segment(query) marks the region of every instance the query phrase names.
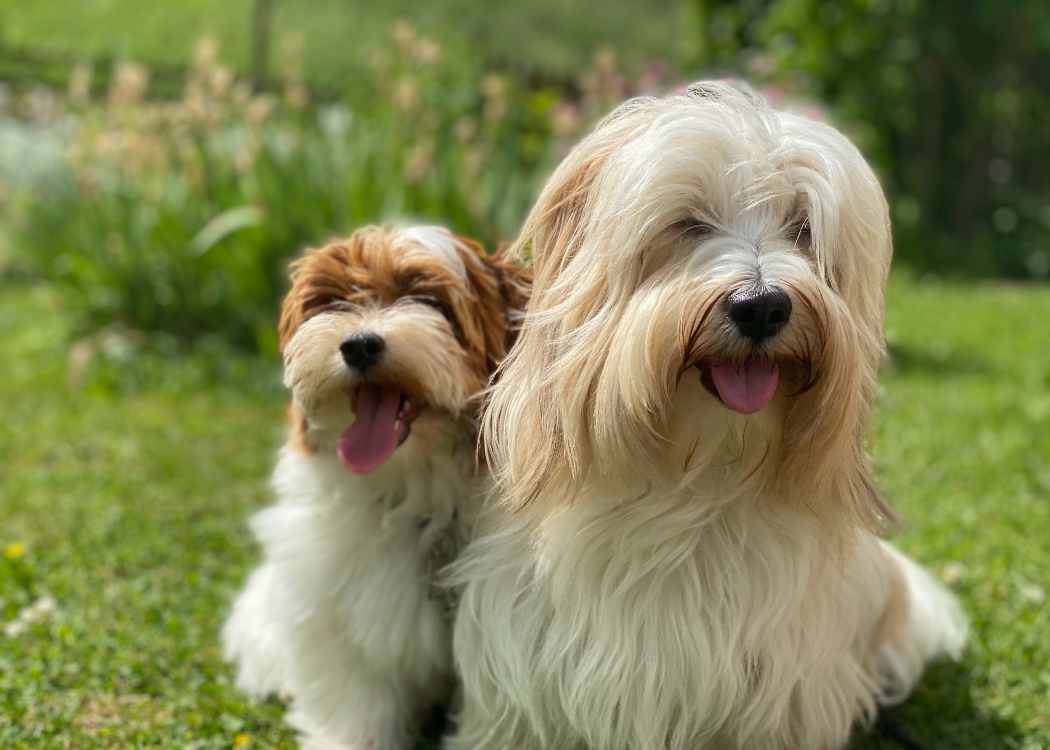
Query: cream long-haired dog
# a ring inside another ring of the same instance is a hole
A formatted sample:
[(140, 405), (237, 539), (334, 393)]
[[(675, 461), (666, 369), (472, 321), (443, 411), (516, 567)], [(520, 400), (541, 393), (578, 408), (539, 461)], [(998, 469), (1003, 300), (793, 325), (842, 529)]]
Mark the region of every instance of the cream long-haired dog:
[(292, 697), (289, 721), (304, 734), (306, 747), (357, 750), (402, 750), (413, 746), (413, 734), (433, 704), (448, 699), (452, 689), (450, 617), (444, 597), (436, 593), (433, 577), (453, 552), (482, 480), (475, 468), (476, 399), (508, 345), (514, 308), (522, 306), (526, 277), (500, 258), (486, 257), (477, 245), (438, 227), (368, 228), (309, 253), (292, 266), (293, 285), (283, 304), (279, 329), (286, 385), (291, 389), (290, 434), (272, 480), (279, 501), (251, 521), (265, 556), (240, 595), (223, 630), (225, 655), (237, 663), (237, 685), (253, 695), (281, 692)]
[(883, 297), (892, 248), (887, 206), (875, 176), (849, 140), (826, 124), (770, 109), (759, 97), (732, 85), (695, 84), (686, 95), (629, 101), (603, 121), (557, 168), (527, 221), (517, 248), (534, 259), (534, 290), (516, 346), (503, 365), (482, 423), (501, 500), (484, 516), (479, 535), (456, 565), (464, 588), (454, 635), (456, 662), (464, 684), (464, 703), (450, 747), (456, 750), (691, 750), (713, 748), (820, 750), (844, 746), (854, 725), (908, 694), (929, 658), (961, 650), (966, 624), (952, 597), (921, 569), (876, 536), (889, 513), (874, 486), (863, 444), (883, 348)]

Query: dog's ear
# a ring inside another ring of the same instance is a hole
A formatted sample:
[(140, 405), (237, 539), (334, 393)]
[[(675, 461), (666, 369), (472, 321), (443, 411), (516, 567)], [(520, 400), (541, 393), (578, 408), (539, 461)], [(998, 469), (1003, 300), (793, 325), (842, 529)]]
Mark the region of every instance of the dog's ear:
[(851, 314), (843, 300), (829, 297), (820, 304), (810, 303), (824, 334), (821, 355), (816, 363), (817, 375), (814, 387), (792, 399), (786, 415), (781, 469), (777, 474), (791, 496), (808, 498), (807, 502), (831, 502), (834, 507), (810, 508), (828, 518), (842, 521), (841, 528), (865, 527), (877, 533), (896, 517), (877, 489), (864, 441), (877, 388), (877, 363), (870, 359), (866, 331), (851, 322)]
[(291, 287), (282, 300), (278, 323), (278, 346), (280, 353), (284, 351), (295, 332), (305, 319), (308, 304), (306, 298), (305, 290), (297, 282), (305, 271), (304, 267), (308, 256), (314, 250), (307, 250), (304, 255), (291, 263), (289, 267), (289, 273), (292, 283)]
[(531, 264), (537, 287), (547, 289), (550, 283), (579, 251), (596, 182), (610, 156), (622, 148), (644, 121), (634, 115), (652, 102), (652, 98), (641, 97), (625, 102), (601, 121), (592, 133), (586, 137), (566, 156), (546, 183), (524, 224), (520, 235), (507, 252), (519, 261)]
[(573, 149), (548, 180), (507, 257), (520, 263), (531, 262), (532, 290), (523, 324), (515, 345), (500, 368), (483, 417), (481, 441), (505, 501), (512, 507), (522, 507), (542, 496), (556, 496), (574, 485), (571, 479), (588, 471), (592, 461), (593, 393), (605, 362), (593, 337), (609, 335), (596, 316), (607, 306), (609, 276), (592, 255), (600, 250), (604, 227), (597, 219), (602, 181), (611, 160), (647, 126), (652, 99), (638, 98), (621, 105)]
[(487, 380), (506, 355), (516, 336), (519, 323), (528, 300), (531, 278), (528, 268), (515, 260), (504, 250), (489, 255), (478, 241), (464, 236), (455, 236), (456, 246), (464, 261), (469, 293), (463, 300), (465, 304), (457, 311), (461, 318), (466, 344), (473, 354), (483, 379)]
[(509, 245), (503, 244), (494, 253), (483, 256), (483, 259), (489, 267), (499, 284), (500, 294), (508, 309), (523, 314), (530, 298), (533, 278), (533, 271), (531, 265), (512, 254)]
[(829, 498), (838, 505), (827, 514), (857, 521), (874, 529), (893, 516), (876, 490), (863, 443), (877, 391), (877, 372), (884, 353), (884, 295), (892, 251), (889, 210), (877, 177), (855, 146), (831, 125), (792, 114), (780, 116), (781, 131), (793, 141), (808, 145), (840, 168), (826, 170), (826, 179), (806, 187), (806, 220), (810, 223), (814, 271), (823, 284), (798, 298), (809, 310), (823, 342), (816, 359), (814, 387), (791, 399), (785, 425), (784, 465), (779, 475), (795, 489), (794, 495)]
[(559, 271), (572, 259), (579, 247), (579, 234), (585, 215), (592, 186), (607, 155), (601, 150), (591, 154), (581, 155), (579, 159), (563, 162), (541, 193), (523, 228), (522, 234), (513, 247), (513, 254), (524, 262), (531, 262), (537, 280), (546, 288)]
[(501, 362), (516, 340), (529, 300), (532, 284), (532, 272), (530, 267), (511, 256), (506, 247), (502, 247), (495, 252), (482, 258), (496, 284), (495, 305), (489, 307), (487, 311), (490, 323), (488, 327), (490, 352), (496, 365)]

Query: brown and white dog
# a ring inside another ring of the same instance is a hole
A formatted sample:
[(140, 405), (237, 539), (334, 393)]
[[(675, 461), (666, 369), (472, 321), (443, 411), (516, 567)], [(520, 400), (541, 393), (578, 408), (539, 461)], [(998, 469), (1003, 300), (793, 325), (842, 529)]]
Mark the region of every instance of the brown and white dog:
[(523, 305), (528, 283), (521, 271), (440, 227), (420, 226), (407, 228), (369, 227), (306, 254), (292, 266), (292, 288), (283, 302), (279, 330), (286, 386), (291, 390), (289, 439), (281, 451), (273, 482), (279, 502), (252, 518), (252, 528), (265, 553), (222, 630), (226, 658), (236, 661), (238, 686), (256, 696), (279, 692), (291, 697), (289, 721), (304, 734), (304, 746), (361, 750), (404, 750), (431, 706), (447, 698), (453, 683), (447, 606), (434, 589), (434, 573), (453, 553), (484, 479), (475, 462), (477, 398), (510, 344), (516, 311)]
[(483, 515), (481, 532), (456, 564), (464, 589), (456, 620), (454, 652), (464, 688), (464, 708), (450, 747), (455, 750), (829, 750), (844, 746), (854, 725), (908, 694), (931, 657), (958, 654), (965, 640), (966, 623), (949, 592), (877, 535), (889, 512), (875, 488), (864, 442), (883, 345), (883, 299), (891, 252), (889, 213), (877, 179), (853, 144), (829, 125), (772, 109), (760, 98), (735, 86), (708, 82), (682, 95), (630, 101), (607, 118), (558, 166), (527, 221), (517, 248), (533, 257), (534, 285), (521, 333), (491, 392), (482, 427), (501, 501)]

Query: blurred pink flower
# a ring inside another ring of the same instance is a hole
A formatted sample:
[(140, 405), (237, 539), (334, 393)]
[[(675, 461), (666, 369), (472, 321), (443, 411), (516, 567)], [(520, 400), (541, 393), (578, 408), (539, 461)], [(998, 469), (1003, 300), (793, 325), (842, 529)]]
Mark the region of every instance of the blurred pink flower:
[(550, 116), (551, 128), (556, 135), (562, 137), (574, 135), (579, 131), (582, 121), (580, 110), (577, 104), (570, 102), (560, 102), (552, 108)]
[(658, 61), (654, 61), (646, 65), (638, 79), (637, 84), (638, 93), (650, 95), (660, 93), (664, 86), (670, 70), (666, 64)]

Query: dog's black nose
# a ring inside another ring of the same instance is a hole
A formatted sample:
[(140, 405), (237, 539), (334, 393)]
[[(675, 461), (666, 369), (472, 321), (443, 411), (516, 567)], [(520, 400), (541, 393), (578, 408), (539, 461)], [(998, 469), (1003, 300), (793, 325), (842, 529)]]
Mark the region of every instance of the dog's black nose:
[(789, 320), (792, 308), (791, 299), (783, 289), (773, 288), (750, 288), (739, 290), (731, 295), (728, 300), (728, 314), (742, 335), (757, 343), (776, 334)]
[(339, 347), (344, 360), (348, 366), (363, 372), (378, 362), (386, 347), (385, 340), (379, 335), (372, 333), (362, 333), (351, 336), (343, 341)]

